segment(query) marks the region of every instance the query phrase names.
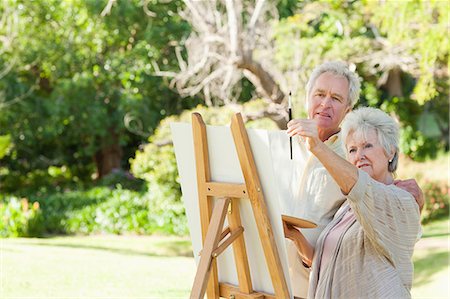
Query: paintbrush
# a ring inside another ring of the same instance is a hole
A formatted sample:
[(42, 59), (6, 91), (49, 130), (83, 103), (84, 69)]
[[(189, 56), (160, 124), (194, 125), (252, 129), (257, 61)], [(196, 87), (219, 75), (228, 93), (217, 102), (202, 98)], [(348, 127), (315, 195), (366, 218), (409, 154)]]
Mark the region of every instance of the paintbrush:
[[(289, 121), (293, 120), (292, 119), (292, 108), (291, 95), (291, 91), (289, 92), (288, 101), (288, 111)], [(290, 144), (290, 158), (292, 161), (293, 157), (292, 142), (292, 137), (289, 138)]]

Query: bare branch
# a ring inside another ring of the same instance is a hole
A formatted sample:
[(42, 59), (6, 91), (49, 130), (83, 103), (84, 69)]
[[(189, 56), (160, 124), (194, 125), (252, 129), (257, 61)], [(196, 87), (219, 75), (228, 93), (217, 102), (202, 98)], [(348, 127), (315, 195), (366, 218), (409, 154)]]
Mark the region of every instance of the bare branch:
[(155, 17), (158, 16), (154, 12), (149, 10), (148, 6), (151, 0), (145, 0), (143, 7), (143, 9), (147, 16), (151, 17)]
[(116, 1), (117, 0), (108, 0), (107, 4), (106, 5), (100, 15), (102, 16), (100, 17), (104, 17), (110, 14), (111, 12), (111, 10)]
[[(258, 0), (255, 5), (252, 1), (232, 0), (219, 0), (203, 1), (185, 0), (185, 9), (179, 13), (191, 26), (192, 32), (184, 43), (186, 55), (181, 55), (180, 48), (174, 50), (181, 70), (172, 79), (171, 84), (182, 96), (193, 95), (202, 92), (208, 105), (227, 103), (234, 103), (239, 96), (241, 88), (240, 80), (245, 77), (251, 77), (251, 82), (255, 84), (260, 95), (270, 101), (280, 104), (285, 96), (277, 82), (284, 80), (273, 77), (278, 74), (271, 65), (273, 49), (270, 38), (271, 38), (269, 19), (276, 17), (276, 9), (273, 3), (269, 3), (264, 0)], [(253, 52), (258, 49), (258, 59), (265, 60), (264, 65), (254, 59)], [(153, 67), (160, 73), (159, 68)], [(187, 56), (187, 60), (182, 58)]]
[[(3, 102), (0, 102), (0, 111), (14, 104), (18, 103), (27, 97), (35, 90), (39, 80), (36, 80), (35, 84), (30, 87), (27, 92), (15, 97), (11, 100)], [(3, 94), (3, 92), (1, 92), (0, 95), (0, 99), (4, 99), (5, 98)]]

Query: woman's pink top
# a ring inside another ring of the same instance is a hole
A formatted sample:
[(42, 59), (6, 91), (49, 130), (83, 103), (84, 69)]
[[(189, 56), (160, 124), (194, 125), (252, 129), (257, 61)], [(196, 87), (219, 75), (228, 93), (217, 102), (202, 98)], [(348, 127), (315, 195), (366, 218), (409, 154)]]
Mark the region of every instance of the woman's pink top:
[(350, 210), (343, 216), (342, 220), (333, 227), (326, 237), (324, 243), (323, 252), (320, 265), (320, 272), (326, 268), (333, 254), (333, 252), (337, 245), (338, 241), (342, 234), (354, 221), (356, 219), (352, 209), (348, 209)]

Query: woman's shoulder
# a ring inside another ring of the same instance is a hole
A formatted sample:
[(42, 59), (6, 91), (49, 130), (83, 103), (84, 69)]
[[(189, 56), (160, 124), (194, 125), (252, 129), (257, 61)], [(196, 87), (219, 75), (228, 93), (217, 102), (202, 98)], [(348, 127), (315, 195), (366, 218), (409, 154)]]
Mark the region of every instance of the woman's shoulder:
[(365, 171), (359, 170), (359, 174), (358, 181), (361, 180), (360, 184), (366, 186), (369, 188), (373, 189), (374, 193), (377, 194), (386, 196), (391, 197), (395, 197), (404, 200), (415, 200), (412, 194), (400, 188), (393, 184), (388, 185), (378, 181), (369, 176)]
[(413, 199), (414, 201), (414, 198), (412, 194), (405, 190), (400, 188), (393, 184), (389, 184), (391, 185), (386, 185), (388, 189), (398, 197), (401, 198), (409, 199)]

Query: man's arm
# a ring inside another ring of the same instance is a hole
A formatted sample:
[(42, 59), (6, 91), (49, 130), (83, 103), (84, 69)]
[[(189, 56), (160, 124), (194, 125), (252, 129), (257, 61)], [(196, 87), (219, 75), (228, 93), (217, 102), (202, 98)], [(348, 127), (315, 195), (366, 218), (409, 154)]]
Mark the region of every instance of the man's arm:
[(409, 179), (407, 180), (395, 180), (394, 183), (396, 186), (408, 192), (413, 195), (419, 207), (419, 211), (421, 214), (424, 204), (424, 198), (423, 193), (421, 189), (418, 185), (415, 179)]

